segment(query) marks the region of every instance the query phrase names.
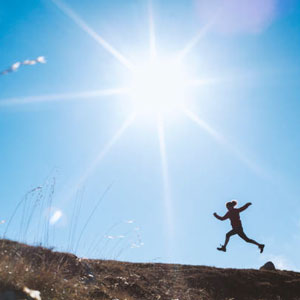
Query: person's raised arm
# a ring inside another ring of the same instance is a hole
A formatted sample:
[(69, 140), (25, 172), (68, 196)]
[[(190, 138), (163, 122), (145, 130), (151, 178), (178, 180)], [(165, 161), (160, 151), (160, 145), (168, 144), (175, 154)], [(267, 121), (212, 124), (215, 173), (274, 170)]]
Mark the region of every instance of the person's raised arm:
[(216, 213), (212, 214), (218, 219), (222, 221), (226, 220), (228, 217), (228, 213), (227, 213), (222, 217), (220, 216)]
[(241, 212), (245, 210), (251, 205), (253, 204), (249, 202), (250, 203), (247, 203), (243, 206), (238, 209), (239, 211), (240, 212)]

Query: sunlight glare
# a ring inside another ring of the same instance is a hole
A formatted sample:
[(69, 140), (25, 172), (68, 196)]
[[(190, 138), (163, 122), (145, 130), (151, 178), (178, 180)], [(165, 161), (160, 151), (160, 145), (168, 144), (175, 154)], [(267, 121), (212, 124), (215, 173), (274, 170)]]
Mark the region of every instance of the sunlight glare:
[(168, 225), (168, 233), (170, 234), (172, 230), (172, 208), (170, 194), (169, 174), (168, 170), (167, 157), (166, 148), (165, 137), (163, 121), (161, 117), (160, 115), (158, 118), (158, 133), (161, 161), (163, 185), (163, 189), (166, 214), (166, 218)]
[(207, 33), (215, 23), (218, 17), (221, 10), (221, 8), (219, 8), (215, 13), (209, 22), (203, 26), (199, 32), (193, 37), (179, 53), (178, 57), (179, 59), (183, 59), (199, 42)]
[(150, 0), (148, 6), (149, 4), (149, 30), (150, 44), (150, 59), (153, 60), (155, 59), (157, 53), (156, 52), (156, 45), (155, 30), (153, 14), (152, 3), (152, 1)]
[(118, 141), (122, 136), (131, 124), (135, 121), (136, 115), (135, 113), (131, 113), (126, 119), (118, 130), (104, 146), (95, 159), (90, 163), (88, 167), (85, 171), (77, 181), (71, 185), (70, 190), (67, 191), (66, 195), (62, 195), (66, 202), (67, 202), (73, 199), (76, 194), (76, 192), (82, 188), (89, 177), (94, 173), (98, 166), (105, 156), (109, 153), (112, 148)]
[(53, 3), (66, 15), (71, 19), (83, 30), (97, 42), (120, 62), (129, 69), (133, 69), (133, 66), (129, 60), (125, 57), (115, 48), (103, 38), (92, 29), (82, 18), (78, 15), (66, 4), (63, 1), (59, 0), (52, 0)]
[(80, 179), (76, 187), (78, 190), (83, 185), (86, 180), (94, 171), (100, 162), (104, 157), (111, 149), (114, 145), (121, 137), (128, 127), (132, 124), (135, 119), (135, 113), (133, 113), (129, 115), (129, 116), (118, 130), (104, 147), (99, 153), (97, 157), (85, 172)]
[(185, 95), (185, 90), (187, 79), (187, 73), (179, 61), (169, 60), (162, 60), (156, 59), (146, 63), (135, 69), (132, 80), (130, 90), (130, 95), (134, 108), (137, 113), (147, 114), (168, 113), (177, 109), (182, 105)]
[(218, 142), (229, 150), (241, 161), (250, 169), (255, 173), (260, 176), (267, 177), (267, 176), (262, 168), (250, 159), (236, 147), (226, 139), (225, 138), (225, 137), (220, 134), (206, 122), (198, 117), (198, 116), (188, 109), (184, 108), (183, 112), (194, 122), (202, 128), (207, 132)]
[(31, 96), (16, 98), (8, 98), (0, 100), (0, 107), (4, 107), (8, 106), (19, 105), (31, 104), (45, 102), (54, 102), (58, 101), (60, 102), (68, 100), (79, 100), (95, 98), (103, 97), (107, 97), (117, 95), (123, 95), (128, 93), (128, 89), (122, 88), (117, 88), (115, 89), (93, 90), (91, 91), (71, 93), (52, 94), (36, 96)]

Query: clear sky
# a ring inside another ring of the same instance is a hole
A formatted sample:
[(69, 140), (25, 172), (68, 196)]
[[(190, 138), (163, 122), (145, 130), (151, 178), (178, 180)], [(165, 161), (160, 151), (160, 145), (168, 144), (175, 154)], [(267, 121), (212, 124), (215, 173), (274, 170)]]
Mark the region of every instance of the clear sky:
[[(48, 63), (21, 64), (17, 70), (0, 76), (0, 204), (0, 233), (9, 238), (75, 252), (80, 256), (98, 258), (116, 258), (128, 261), (155, 261), (225, 267), (256, 268), (271, 259), (279, 268), (299, 270), (300, 222), (299, 194), (300, 164), (299, 152), (300, 142), (300, 1), (287, 0), (216, 0), (154, 1), (140, 0), (83, 1), (75, 0), (11, 0), (0, 2), (0, 72), (9, 69), (14, 63), (44, 57)], [(236, 198), (241, 206), (248, 201), (254, 204), (241, 214), (246, 235), (266, 244), (265, 253), (260, 255), (257, 248), (234, 236), (226, 254), (216, 251), (230, 227), (229, 221), (221, 222), (212, 216), (215, 211), (221, 215), (226, 214), (225, 203)]]

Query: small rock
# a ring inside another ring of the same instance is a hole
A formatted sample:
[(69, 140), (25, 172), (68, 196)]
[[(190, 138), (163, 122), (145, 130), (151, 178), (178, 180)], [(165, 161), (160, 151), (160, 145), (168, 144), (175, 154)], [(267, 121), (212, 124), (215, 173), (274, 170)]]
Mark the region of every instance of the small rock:
[(25, 293), (33, 299), (37, 300), (41, 300), (40, 293), (40, 291), (34, 290), (32, 290), (26, 287), (24, 287), (23, 290)]
[(273, 262), (269, 261), (266, 263), (261, 267), (260, 266), (260, 270), (265, 270), (272, 271), (276, 270), (275, 265), (274, 266)]

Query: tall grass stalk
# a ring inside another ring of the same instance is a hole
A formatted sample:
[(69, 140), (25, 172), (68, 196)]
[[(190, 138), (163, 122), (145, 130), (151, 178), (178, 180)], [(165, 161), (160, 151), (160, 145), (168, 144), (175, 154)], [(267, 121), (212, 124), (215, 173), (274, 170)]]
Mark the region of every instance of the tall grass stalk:
[(102, 202), (106, 195), (109, 191), (113, 185), (113, 181), (112, 183), (108, 185), (108, 186), (103, 193), (97, 202), (86, 221), (86, 222), (83, 227), (78, 238), (77, 244), (75, 249), (75, 253), (76, 253), (80, 244), (80, 242), (84, 232), (86, 229), (89, 223), (96, 211), (99, 206)]

